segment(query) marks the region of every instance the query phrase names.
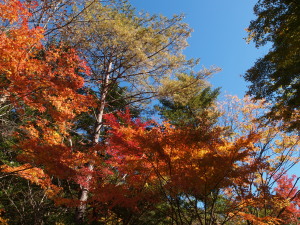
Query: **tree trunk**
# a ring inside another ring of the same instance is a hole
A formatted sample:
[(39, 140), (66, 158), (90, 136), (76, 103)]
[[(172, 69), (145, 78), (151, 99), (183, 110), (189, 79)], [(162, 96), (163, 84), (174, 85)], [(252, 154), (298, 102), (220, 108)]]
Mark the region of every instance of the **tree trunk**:
[[(99, 110), (96, 116), (96, 121), (93, 138), (92, 143), (93, 147), (99, 143), (100, 133), (101, 135), (101, 129), (103, 125), (103, 117), (105, 108), (106, 100), (107, 95), (109, 90), (109, 81), (112, 64), (110, 62), (105, 76), (105, 81), (103, 85), (103, 88), (100, 100)], [(93, 162), (89, 162), (86, 166), (90, 173), (86, 178), (84, 186), (81, 186), (81, 190), (79, 198), (80, 202), (80, 204), (77, 209), (75, 217), (76, 221), (77, 224), (81, 224), (84, 222), (84, 218), (85, 216), (89, 191), (90, 185), (92, 178), (92, 173), (94, 169), (94, 164)]]

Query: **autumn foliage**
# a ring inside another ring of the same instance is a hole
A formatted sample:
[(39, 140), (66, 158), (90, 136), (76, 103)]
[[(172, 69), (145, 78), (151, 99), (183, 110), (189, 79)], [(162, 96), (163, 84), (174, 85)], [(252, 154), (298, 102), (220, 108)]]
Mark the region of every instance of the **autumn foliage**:
[[(74, 50), (62, 45), (45, 47), (42, 43), (43, 39), (43, 29), (39, 27), (30, 28), (28, 21), (30, 14), (26, 7), (28, 5), (23, 5), (18, 1), (5, 1), (0, 5), (1, 15), (1, 20), (6, 22), (6, 26), (1, 27), (1, 40), (0, 44), (1, 62), (0, 66), (1, 76), (1, 96), (5, 97), (17, 107), (21, 107), (21, 102), (41, 112), (46, 112), (52, 115), (54, 120), (65, 121), (73, 118), (75, 112), (77, 113), (86, 110), (84, 103), (86, 97), (81, 95), (76, 92), (79, 88), (83, 87), (84, 81), (82, 77), (77, 74), (81, 72), (88, 73), (88, 69), (83, 61), (79, 59)], [(28, 7), (34, 7), (29, 4)]]
[[(237, 164), (243, 161), (249, 156), (250, 151), (253, 147), (253, 141), (259, 137), (255, 133), (246, 137), (242, 137), (232, 143), (222, 137), (222, 128), (216, 128), (211, 130), (191, 129), (187, 127), (184, 129), (177, 129), (166, 123), (162, 125), (153, 123), (149, 128), (147, 124), (136, 121), (129, 120), (128, 114), (122, 118), (122, 125), (119, 124), (116, 117), (111, 115), (106, 117), (109, 118), (111, 130), (110, 146), (107, 152), (112, 156), (113, 162), (122, 174), (137, 174), (128, 179), (144, 180), (149, 179), (149, 181), (154, 180), (164, 183), (164, 187), (172, 193), (176, 194), (184, 192), (200, 196), (204, 196), (217, 187), (224, 187), (230, 185), (232, 179), (241, 175), (242, 172), (247, 170), (248, 165), (244, 167)], [(139, 177), (148, 175), (148, 179)], [(219, 161), (223, 161), (221, 166)]]
[[(77, 56), (75, 50), (62, 45), (52, 46), (43, 46), (44, 30), (39, 27), (30, 28), (28, 20), (30, 16), (28, 9), (36, 6), (29, 4), (23, 4), (19, 1), (11, 0), (13, 1), (2, 1), (0, 5), (1, 19), (6, 25), (1, 27), (0, 48), (1, 60), (0, 64), (1, 84), (0, 94), (2, 102), (13, 105), (16, 111), (20, 113), (20, 118), (25, 118), (25, 111), (28, 107), (32, 110), (36, 111), (36, 115), (35, 119), (29, 119), (19, 130), (15, 135), (23, 139), (16, 148), (21, 149), (23, 153), (19, 156), (20, 160), (27, 162), (32, 162), (32, 166), (25, 170), (26, 165), (15, 168), (7, 166), (2, 167), (4, 172), (12, 172), (16, 171), (20, 176), (31, 180), (35, 183), (39, 184), (46, 190), (52, 187), (49, 177), (40, 169), (32, 167), (39, 165), (43, 165), (48, 172), (68, 176), (64, 173), (68, 171), (71, 166), (70, 161), (74, 162), (72, 152), (61, 142), (68, 136), (67, 132), (71, 125), (71, 121), (78, 113), (88, 110), (87, 106), (92, 99), (88, 96), (81, 95), (77, 91), (84, 86), (84, 79), (78, 74), (83, 73), (90, 73), (84, 62)], [(57, 169), (65, 170), (61, 174)], [(46, 117), (41, 114), (47, 115)]]
[[(37, 7), (37, 3), (26, 3), (15, 0), (1, 0), (0, 5), (0, 80), (0, 106), (7, 107), (20, 122), (10, 137), (14, 139), (14, 144), (10, 146), (15, 155), (14, 162), (3, 161), (0, 168), (4, 178), (13, 175), (29, 181), (31, 185), (42, 190), (45, 198), (50, 199), (53, 206), (75, 214), (81, 206), (84, 211), (84, 222), (99, 224), (147, 224), (155, 220), (159, 224), (256, 224), (260, 225), (275, 224), (297, 224), (300, 216), (300, 196), (297, 187), (298, 178), (288, 176), (288, 169), (298, 162), (299, 138), (296, 134), (282, 132), (282, 122), (275, 122), (268, 126), (259, 119), (266, 107), (264, 101), (254, 102), (248, 97), (242, 100), (234, 97), (217, 108), (214, 104), (207, 104), (211, 108), (203, 110), (210, 113), (199, 113), (186, 124), (184, 118), (193, 114), (185, 114), (188, 108), (178, 110), (177, 122), (147, 120), (134, 117), (128, 108), (106, 113), (107, 102), (102, 96), (112, 94), (108, 90), (110, 84), (108, 76), (100, 97), (100, 106), (94, 86), (88, 90), (86, 80), (92, 72), (75, 49), (59, 41), (48, 45), (44, 29), (40, 27), (32, 27), (30, 9)], [(78, 198), (79, 191), (86, 191), (88, 198), (83, 201)], [(83, 123), (92, 131), (92, 135), (79, 126)], [(100, 112), (104, 114), (103, 121), (93, 117)], [(10, 223), (0, 217), (0, 224)], [(98, 131), (99, 137), (96, 141), (92, 139)], [(5, 215), (5, 210), (0, 210), (1, 214)], [(64, 221), (60, 218), (54, 223)], [(197, 111), (195, 102), (193, 109)]]

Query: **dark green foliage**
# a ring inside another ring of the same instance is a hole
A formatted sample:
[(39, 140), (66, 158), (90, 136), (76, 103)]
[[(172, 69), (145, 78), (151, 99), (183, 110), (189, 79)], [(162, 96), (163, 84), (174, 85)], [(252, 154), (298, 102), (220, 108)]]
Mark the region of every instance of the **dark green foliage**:
[(190, 97), (185, 103), (177, 102), (170, 98), (164, 98), (160, 100), (161, 106), (157, 106), (157, 108), (164, 119), (169, 120), (171, 124), (179, 126), (194, 125), (192, 126), (197, 127), (201, 124), (208, 122), (208, 117), (210, 123), (215, 123), (217, 116), (217, 114), (209, 110), (213, 105), (216, 99), (219, 94), (219, 89), (212, 90), (211, 88), (207, 87)]
[(298, 0), (259, 0), (255, 6), (254, 11), (257, 16), (256, 20), (251, 21), (249, 28), (249, 40), (251, 40), (259, 47), (264, 45), (269, 42), (273, 44), (268, 54), (257, 60), (254, 66), (248, 70), (244, 76), (247, 81), (251, 82), (249, 89), (249, 94), (253, 95), (256, 99), (266, 98), (270, 102), (274, 104), (271, 112), (268, 116), (273, 119), (283, 119), (287, 122), (291, 123), (287, 126), (291, 129), (300, 129), (300, 123), (299, 119), (293, 119), (294, 115), (300, 108), (300, 19), (300, 5)]

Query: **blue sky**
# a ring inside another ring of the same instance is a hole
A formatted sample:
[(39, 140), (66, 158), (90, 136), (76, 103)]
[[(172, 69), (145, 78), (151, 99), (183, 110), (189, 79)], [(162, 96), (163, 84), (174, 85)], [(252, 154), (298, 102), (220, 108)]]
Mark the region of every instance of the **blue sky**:
[[(228, 94), (235, 95), (241, 98), (244, 96), (247, 90), (247, 85), (242, 76), (254, 63), (260, 57), (267, 53), (270, 45), (259, 49), (255, 48), (253, 43), (247, 44), (244, 38), (248, 35), (245, 30), (248, 26), (251, 20), (257, 18), (253, 13), (253, 8), (257, 0), (184, 0), (130, 0), (133, 6), (139, 10), (143, 10), (152, 13), (159, 13), (168, 16), (185, 13), (186, 17), (184, 22), (188, 23), (194, 30), (189, 41), (190, 46), (186, 49), (185, 53), (188, 58), (201, 58), (199, 69), (203, 66), (208, 67), (212, 65), (220, 67), (222, 71), (216, 74), (210, 81), (214, 87), (222, 87), (219, 99), (222, 100), (224, 95)], [(289, 173), (300, 175), (299, 166), (295, 166)]]
[(219, 67), (223, 70), (216, 74), (210, 81), (214, 87), (221, 87), (222, 92), (221, 97), (225, 94), (237, 95), (243, 97), (247, 89), (247, 84), (241, 76), (253, 65), (256, 59), (264, 55), (268, 49), (264, 48), (259, 49), (255, 48), (254, 44), (247, 44), (244, 39), (247, 35), (246, 29), (252, 19), (256, 18), (253, 12), (253, 7), (257, 0), (230, 0), (228, 1), (220, 0), (130, 0), (133, 6), (140, 10), (144, 10), (150, 13), (159, 13), (168, 16), (185, 13), (186, 17), (184, 22), (188, 23), (194, 30), (192, 37), (188, 40), (190, 45), (184, 52), (188, 58), (201, 58), (199, 69), (203, 66), (208, 67), (212, 65)]

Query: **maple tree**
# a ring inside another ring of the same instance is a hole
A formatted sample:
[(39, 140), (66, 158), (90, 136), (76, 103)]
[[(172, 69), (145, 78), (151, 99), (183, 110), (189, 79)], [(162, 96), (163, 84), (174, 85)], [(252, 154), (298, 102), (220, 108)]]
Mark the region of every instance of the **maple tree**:
[(276, 197), (277, 195), (279, 199), (289, 200), (285, 205), (284, 207), (280, 209), (278, 213), (278, 217), (282, 219), (284, 222), (284, 224), (290, 224), (297, 223), (300, 217), (300, 195), (297, 187), (296, 186), (299, 179), (294, 174), (291, 178), (286, 174), (279, 176), (276, 182), (277, 182), (277, 186), (275, 189), (276, 193)]
[[(119, 189), (126, 188), (121, 193), (126, 193), (123, 198), (133, 197), (135, 201), (129, 201), (134, 204), (138, 197), (136, 192), (129, 194), (128, 190), (145, 189), (153, 189), (148, 198), (169, 205), (165, 213), (166, 223), (191, 224), (194, 220), (201, 224), (226, 223), (239, 224), (247, 223), (260, 224), (281, 224), (284, 218), (296, 218), (298, 206), (297, 199), (298, 193), (291, 181), (285, 178), (284, 173), (297, 162), (297, 152), (299, 144), (299, 138), (295, 135), (288, 135), (281, 131), (280, 124), (266, 127), (257, 119), (264, 109), (263, 102), (255, 103), (246, 98), (243, 105), (240, 100), (233, 98), (233, 103), (229, 107), (231, 111), (227, 111), (221, 121), (225, 126), (208, 129), (204, 126), (194, 127), (177, 128), (167, 123), (160, 125), (153, 122), (143, 123), (138, 120), (132, 120), (129, 114), (108, 115), (106, 119), (111, 127), (107, 154), (109, 155), (108, 164), (118, 171), (116, 184)], [(185, 204), (189, 204), (188, 212), (184, 210)], [(149, 197), (152, 195), (160, 195), (160, 198)], [(122, 196), (114, 200), (119, 202)], [(152, 192), (158, 188), (159, 192)], [(111, 189), (112, 182), (108, 185)], [(97, 192), (102, 194), (101, 189)], [(143, 200), (141, 192), (139, 195)]]
[(253, 102), (248, 96), (241, 100), (236, 97), (232, 97), (230, 103), (220, 106), (223, 112), (223, 116), (221, 125), (229, 128), (228, 138), (231, 139), (237, 136), (248, 134), (254, 131), (260, 134), (260, 138), (255, 142), (253, 151), (248, 161), (253, 162), (258, 161), (260, 164), (257, 170), (247, 173), (249, 174), (236, 180), (234, 185), (224, 192), (234, 204), (235, 208), (231, 215), (236, 223), (250, 222), (254, 224), (280, 224), (284, 221), (281, 215), (283, 213), (289, 217), (293, 218), (293, 213), (287, 210), (286, 205), (291, 205), (291, 207), (298, 207), (296, 202), (291, 200), (292, 196), (284, 195), (279, 195), (278, 188), (284, 189), (296, 198), (295, 189), (291, 184), (291, 180), (284, 179), (290, 168), (294, 166), (299, 161), (298, 154), (300, 139), (296, 133), (285, 133), (282, 128), (282, 121), (278, 121), (267, 126), (259, 119), (264, 113), (268, 112), (268, 104), (264, 101)]
[[(188, 224), (188, 220), (178, 207), (177, 203), (179, 198), (184, 198), (188, 201), (192, 201), (196, 204), (190, 208), (197, 217), (199, 223), (209, 224), (216, 220), (215, 216), (210, 216), (212, 208), (209, 208), (208, 201), (211, 195), (215, 191), (232, 185), (234, 178), (238, 178), (243, 173), (249, 173), (253, 166), (247, 164), (243, 165), (238, 165), (247, 158), (250, 151), (253, 147), (252, 143), (258, 138), (254, 133), (248, 136), (240, 137), (232, 143), (222, 138), (223, 129), (217, 128), (207, 131), (200, 128), (196, 129), (187, 127), (184, 129), (177, 129), (165, 123), (163, 127), (155, 126), (148, 129), (146, 125), (138, 121), (132, 121), (128, 115), (121, 116), (122, 125), (118, 122), (117, 118), (111, 115), (109, 119), (112, 130), (110, 132), (112, 135), (109, 141), (109, 145), (108, 154), (112, 156), (110, 160), (112, 165), (116, 168), (119, 173), (121, 178), (127, 174), (124, 186), (133, 182), (136, 186), (140, 181), (142, 186), (158, 186), (165, 199), (170, 205), (172, 210), (169, 212), (170, 224), (176, 221), (180, 224)], [(204, 207), (205, 214), (198, 208), (201, 201)], [(222, 166), (218, 163), (222, 161)]]
[[(84, 96), (79, 94), (75, 91), (83, 86), (83, 78), (78, 75), (76, 70), (84, 72), (87, 68), (77, 55), (74, 50), (63, 46), (51, 46), (48, 50), (42, 45), (43, 29), (39, 27), (31, 28), (28, 25), (28, 18), (30, 15), (26, 9), (26, 5), (22, 5), (19, 1), (5, 1), (1, 6), (1, 16), (3, 21), (8, 23), (1, 27), (1, 56), (2, 60), (0, 65), (2, 82), (1, 85), (1, 99), (4, 103), (6, 99), (17, 107), (21, 107), (20, 102), (32, 107), (41, 112), (45, 112), (47, 103), (51, 105), (53, 109), (47, 107), (47, 112), (53, 116), (55, 120), (67, 120), (73, 118), (76, 110), (79, 112), (85, 109), (84, 102)], [(71, 108), (71, 104), (76, 104), (77, 107)]]
[[(87, 110), (92, 101), (91, 97), (80, 94), (76, 91), (83, 87), (84, 81), (79, 73), (90, 73), (84, 62), (80, 59), (73, 49), (62, 45), (45, 47), (42, 42), (44, 31), (41, 27), (30, 27), (28, 21), (31, 15), (28, 9), (36, 6), (29, 3), (23, 4), (19, 1), (1, 1), (0, 5), (1, 25), (0, 51), (1, 57), (0, 67), (1, 85), (0, 97), (2, 107), (13, 105), (12, 110), (18, 114), (19, 120), (26, 120), (15, 135), (19, 139), (18, 143), (14, 148), (22, 150), (17, 160), (30, 163), (14, 167), (7, 165), (1, 165), (2, 172), (16, 174), (41, 186), (50, 198), (55, 196), (61, 189), (52, 184), (50, 176), (56, 175), (66, 177), (65, 172), (72, 171), (73, 164), (68, 162), (75, 162), (78, 154), (71, 151), (70, 147), (62, 141), (68, 137), (68, 131), (71, 127), (71, 120), (79, 113)], [(28, 107), (34, 112), (34, 117), (26, 118), (25, 112)], [(37, 167), (43, 165), (43, 170)]]
[[(2, 0), (0, 4), (0, 76), (1, 82), (0, 96), (1, 118), (5, 121), (3, 140), (13, 139), (12, 143), (2, 142), (0, 148), (14, 152), (13, 156), (5, 157), (6, 151), (1, 152), (1, 178), (3, 218), (13, 217), (13, 210), (17, 210), (19, 217), (7, 220), (0, 218), (1, 223), (24, 224), (33, 223), (40, 224), (46, 221), (50, 223), (103, 224), (266, 224), (298, 223), (299, 214), (299, 195), (296, 177), (290, 178), (286, 175), (289, 169), (298, 162), (299, 136), (294, 133), (283, 133), (281, 120), (267, 126), (257, 119), (266, 111), (265, 101), (253, 102), (248, 97), (241, 101), (234, 97), (231, 102), (216, 108), (215, 100), (218, 90), (211, 91), (205, 79), (219, 69), (213, 68), (195, 73), (191, 69), (196, 62), (185, 59), (182, 53), (191, 30), (181, 21), (181, 17), (169, 18), (143, 15), (136, 16), (130, 5), (117, 3), (113, 6), (89, 1), (65, 21), (63, 13), (43, 28), (37, 26), (47, 20), (44, 16), (38, 22), (38, 13), (47, 14), (46, 5), (54, 2), (49, 0), (34, 3), (30, 1)], [(128, 107), (156, 95), (166, 102), (160, 109), (166, 122), (144, 121), (133, 116)], [(59, 30), (61, 41), (65, 40), (68, 45), (58, 41), (46, 43), (47, 30), (54, 33)], [(27, 207), (31, 212), (20, 211), (18, 205), (26, 205), (26, 201), (30, 201)], [(83, 19), (81, 25), (70, 22), (78, 12), (76, 19)], [(61, 0), (62, 8), (72, 5), (72, 1)], [(64, 24), (73, 35), (65, 36), (65, 30), (59, 27)], [(21, 186), (10, 187), (11, 182), (16, 182)], [(44, 211), (54, 215), (43, 218)], [(87, 60), (81, 60), (77, 51)], [(65, 215), (58, 209), (64, 209)]]

